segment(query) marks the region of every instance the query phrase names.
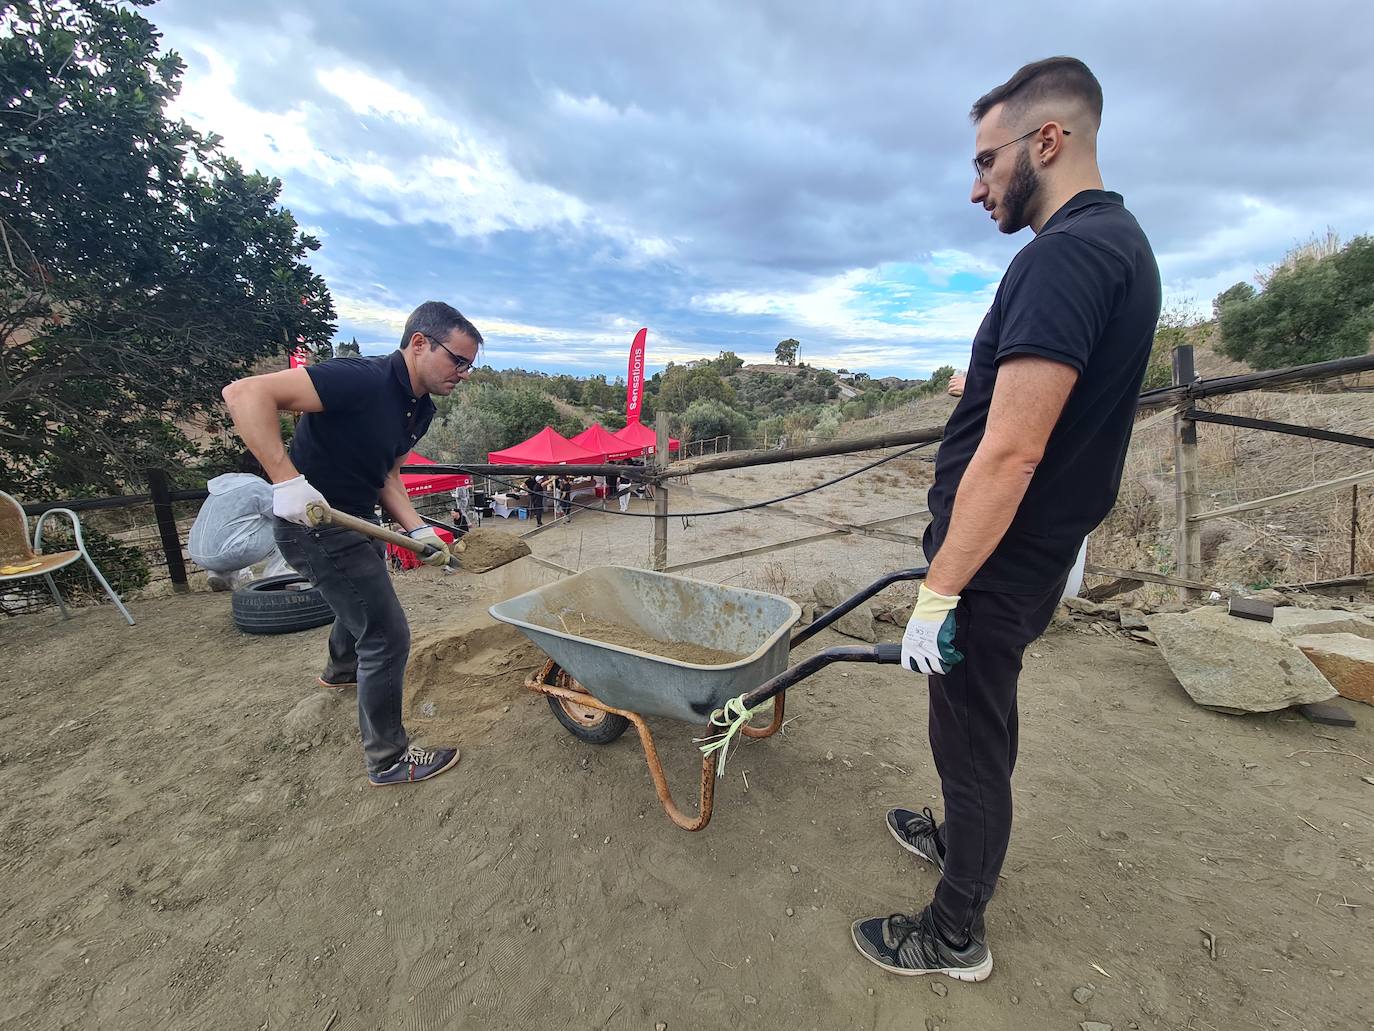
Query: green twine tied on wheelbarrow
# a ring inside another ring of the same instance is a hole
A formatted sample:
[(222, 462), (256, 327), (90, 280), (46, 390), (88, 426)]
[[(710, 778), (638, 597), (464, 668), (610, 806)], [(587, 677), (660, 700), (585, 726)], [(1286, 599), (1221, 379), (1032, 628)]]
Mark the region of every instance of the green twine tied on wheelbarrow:
[(728, 755), (729, 745), (752, 716), (754, 712), (744, 705), (745, 694), (729, 699), (722, 709), (712, 714), (710, 725), (723, 728), (723, 732), (703, 738), (695, 738), (704, 756), (717, 753), (716, 773), (718, 777), (723, 776)]

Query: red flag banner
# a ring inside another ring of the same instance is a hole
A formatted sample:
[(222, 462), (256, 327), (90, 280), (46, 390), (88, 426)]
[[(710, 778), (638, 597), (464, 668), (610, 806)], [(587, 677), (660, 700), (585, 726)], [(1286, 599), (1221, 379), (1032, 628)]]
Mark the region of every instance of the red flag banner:
[(629, 356), (627, 380), (626, 415), (627, 423), (636, 423), (640, 421), (643, 393), (647, 328), (641, 328), (634, 338)]
[(291, 351), (289, 362), (289, 368), (305, 367), (309, 365), (310, 353), (308, 349), (304, 346), (300, 346)]

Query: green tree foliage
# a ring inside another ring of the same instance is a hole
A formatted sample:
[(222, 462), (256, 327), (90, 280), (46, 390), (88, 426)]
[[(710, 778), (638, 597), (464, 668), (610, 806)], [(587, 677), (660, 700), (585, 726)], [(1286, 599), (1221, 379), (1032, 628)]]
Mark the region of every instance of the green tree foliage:
[(1172, 357), (1174, 349), (1185, 344), (1194, 343), (1203, 322), (1192, 313), (1192, 299), (1185, 299), (1179, 302), (1168, 304), (1161, 311), (1142, 388), (1146, 390), (1169, 385), (1172, 381)]
[(724, 376), (729, 376), (736, 372), (744, 365), (744, 361), (732, 351), (722, 351), (713, 362), (720, 374)]
[(482, 387), (470, 391), (472, 405), (496, 418), (506, 431), (505, 441), (500, 448), (508, 447), (530, 437), (546, 426), (552, 426), (561, 419), (558, 410), (546, 394), (530, 385), (512, 388)]
[(1254, 286), (1245, 282), (1239, 282), (1218, 294), (1212, 302), (1213, 319), (1219, 319), (1222, 307), (1228, 303), (1249, 301), (1255, 297), (1256, 291)]
[(934, 371), (929, 381), (920, 388), (925, 395), (932, 396), (944, 393), (955, 373), (953, 366), (946, 365), (938, 368)]
[(728, 434), (737, 438), (746, 437), (750, 428), (749, 420), (718, 398), (699, 398), (688, 407), (679, 420), (688, 440), (706, 439)]
[(336, 357), (344, 357), (348, 356), (357, 357), (361, 355), (360, 346), (355, 336), (349, 342), (337, 344), (333, 350)]
[(800, 344), (795, 338), (788, 338), (778, 343), (775, 348), (775, 360), (777, 364), (795, 365)]
[(711, 399), (720, 401), (727, 405), (733, 405), (737, 399), (734, 387), (724, 379), (714, 363), (708, 363), (689, 369), (685, 366), (670, 364), (662, 374), (655, 395), (658, 410), (670, 412), (686, 412), (695, 401), (702, 399)]
[[(124, 597), (146, 586), (150, 579), (150, 571), (144, 554), (136, 547), (128, 545), (84, 523), (81, 536), (92, 559), (117, 593)], [(79, 598), (88, 594), (99, 599), (104, 597), (103, 590), (90, 574), (85, 562), (77, 562), (55, 573), (54, 577), (65, 599)], [(54, 518), (45, 527), (44, 552), (53, 552), (75, 548), (74, 537), (67, 528), (67, 521)]]
[(27, 497), (120, 489), (149, 464), (172, 467), (194, 461), (197, 450), (184, 430), (222, 417), (219, 390), (260, 358), (284, 354), (300, 341), (324, 354), (333, 333), (334, 308), (325, 284), (302, 260), (319, 243), (300, 233), (292, 214), (278, 205), (280, 182), (244, 170), (220, 151), (219, 141), (165, 115), (184, 68), (176, 54), (158, 54), (158, 33), (148, 21), (116, 0), (33, 0), (4, 4), (5, 28), (0, 35), (0, 315), (0, 484)]
[(625, 389), (623, 385), (617, 387), (607, 383), (605, 375), (593, 375), (584, 381), (580, 401), (584, 407), (613, 408), (624, 403)]
[(1263, 292), (1247, 297), (1235, 287), (1218, 298), (1220, 346), (1224, 354), (1260, 369), (1277, 368), (1367, 353), (1374, 333), (1374, 237), (1360, 235), (1335, 252), (1319, 257), (1308, 248), (1302, 248), (1269, 274)]
[(417, 447), (420, 453), (436, 461), (455, 462), (485, 462), (489, 452), (499, 450), (517, 442), (501, 419), (491, 411), (465, 401), (450, 405), (442, 416), (435, 419)]

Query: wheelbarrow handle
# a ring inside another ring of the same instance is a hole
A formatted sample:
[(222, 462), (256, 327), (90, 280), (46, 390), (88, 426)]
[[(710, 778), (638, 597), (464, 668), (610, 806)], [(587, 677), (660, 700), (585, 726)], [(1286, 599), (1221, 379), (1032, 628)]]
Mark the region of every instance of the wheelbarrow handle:
[(901, 645), (893, 643), (870, 646), (839, 646), (825, 649), (805, 659), (784, 671), (743, 697), (744, 706), (752, 710), (774, 696), (788, 689), (823, 668), (835, 662), (859, 662), (896, 665), (900, 663)]
[[(435, 547), (347, 513), (339, 512), (326, 505), (314, 502), (307, 505), (307, 518), (312, 526), (327, 524), (339, 526), (408, 550), (422, 557), (437, 551)], [(461, 568), (457, 558), (451, 555), (448, 565), (452, 568)]]
[(924, 579), (928, 571), (928, 566), (894, 571), (886, 575), (832, 609), (792, 636), (790, 642), (792, 646), (799, 645), (820, 631), (831, 625), (893, 583), (912, 580)]

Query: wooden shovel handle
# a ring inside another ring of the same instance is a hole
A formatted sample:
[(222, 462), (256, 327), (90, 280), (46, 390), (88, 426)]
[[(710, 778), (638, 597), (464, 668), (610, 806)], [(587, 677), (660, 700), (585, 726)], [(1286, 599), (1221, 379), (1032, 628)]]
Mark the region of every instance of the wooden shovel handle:
[[(328, 523), (342, 527), (380, 540), (423, 556), (434, 550), (432, 546), (355, 516), (335, 510), (326, 505), (318, 503), (310, 503), (307, 507), (307, 517), (313, 527)], [(456, 558), (451, 557), (449, 565), (457, 569), (459, 564)]]

